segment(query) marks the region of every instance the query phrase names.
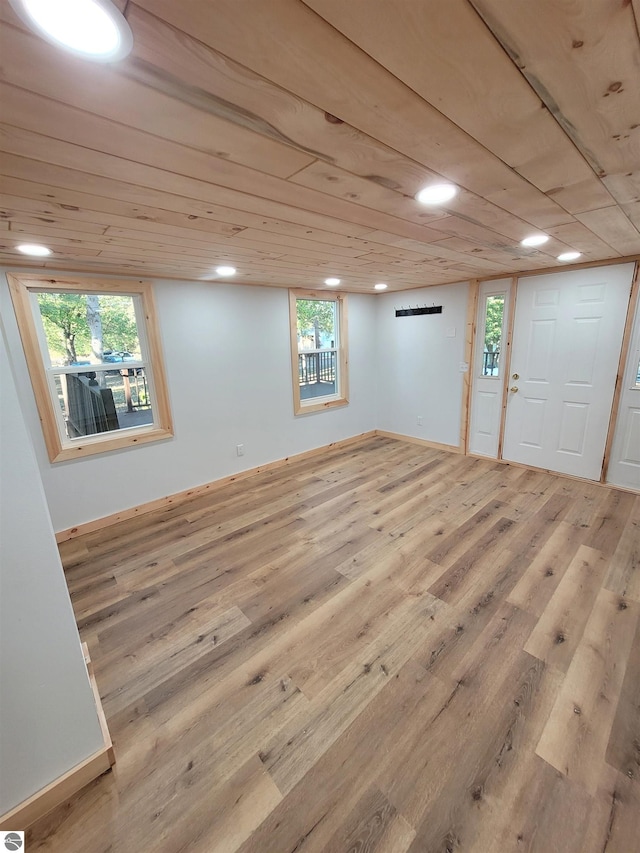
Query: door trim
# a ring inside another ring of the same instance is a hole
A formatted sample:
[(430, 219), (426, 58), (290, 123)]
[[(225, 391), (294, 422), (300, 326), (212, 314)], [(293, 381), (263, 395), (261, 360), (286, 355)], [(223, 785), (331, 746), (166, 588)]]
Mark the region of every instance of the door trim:
[(504, 437), (511, 370), (511, 360), (513, 333), (515, 316), (517, 297), (517, 290), (518, 278), (514, 276), (511, 280), (509, 295), (509, 314), (507, 320), (506, 355), (504, 367), (505, 371), (504, 380), (502, 406), (498, 442), (497, 460), (502, 460)]

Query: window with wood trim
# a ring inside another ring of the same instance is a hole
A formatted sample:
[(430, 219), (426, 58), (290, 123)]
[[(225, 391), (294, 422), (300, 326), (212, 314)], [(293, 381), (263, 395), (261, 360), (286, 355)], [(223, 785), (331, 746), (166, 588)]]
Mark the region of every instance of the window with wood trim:
[(294, 411), (296, 415), (318, 411), (348, 404), (347, 310), (346, 295), (336, 293), (290, 290), (290, 320)]
[(151, 285), (143, 282), (9, 274), (8, 280), (49, 457), (52, 462), (67, 460), (167, 438), (173, 434)]

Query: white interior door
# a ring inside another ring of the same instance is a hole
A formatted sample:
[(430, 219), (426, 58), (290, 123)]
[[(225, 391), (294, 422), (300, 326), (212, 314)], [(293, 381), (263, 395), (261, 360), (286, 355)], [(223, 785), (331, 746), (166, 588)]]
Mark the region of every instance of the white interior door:
[(633, 272), (633, 263), (587, 270), (569, 271), (520, 279), (518, 283), (503, 455), (504, 459), (594, 480), (600, 479)]
[(623, 382), (613, 443), (607, 475), (607, 481), (616, 485), (640, 491), (640, 301), (638, 301), (627, 361), (623, 375)]
[(503, 400), (506, 329), (509, 307), (510, 278), (483, 282), (479, 289), (475, 340), (472, 366), (473, 376), (470, 417), (469, 452), (497, 458)]

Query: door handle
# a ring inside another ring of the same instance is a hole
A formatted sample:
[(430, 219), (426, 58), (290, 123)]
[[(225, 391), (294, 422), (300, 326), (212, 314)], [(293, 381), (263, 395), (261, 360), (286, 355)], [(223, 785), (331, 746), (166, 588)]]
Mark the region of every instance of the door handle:
[(518, 373), (515, 373), (511, 375), (514, 380), (518, 380), (519, 379), (519, 375)]
[(510, 388), (510, 392), (512, 393), (516, 393), (519, 390), (517, 386), (513, 386)]

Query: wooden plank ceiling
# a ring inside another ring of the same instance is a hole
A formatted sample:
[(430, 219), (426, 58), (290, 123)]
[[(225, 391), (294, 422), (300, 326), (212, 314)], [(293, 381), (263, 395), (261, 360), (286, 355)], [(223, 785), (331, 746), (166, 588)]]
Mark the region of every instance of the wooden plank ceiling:
[[(121, 2), (135, 37), (132, 55), (111, 67), (87, 62), (61, 52), (25, 30), (6, 1), (1, 2), (0, 262), (13, 266), (26, 264), (15, 248), (21, 242), (45, 242), (55, 253), (35, 267), (215, 281), (218, 264), (235, 265), (237, 284), (319, 287), (327, 276), (339, 276), (344, 290), (370, 292), (379, 281), (396, 290), (560, 265), (555, 256), (576, 249), (582, 262), (640, 254), (640, 0), (538, 0), (534, 3), (493, 0), (145, 0)], [(460, 186), (459, 196), (441, 208), (425, 208), (413, 199), (420, 187), (443, 178)], [(539, 250), (520, 247), (519, 240), (540, 230), (552, 236)]]

